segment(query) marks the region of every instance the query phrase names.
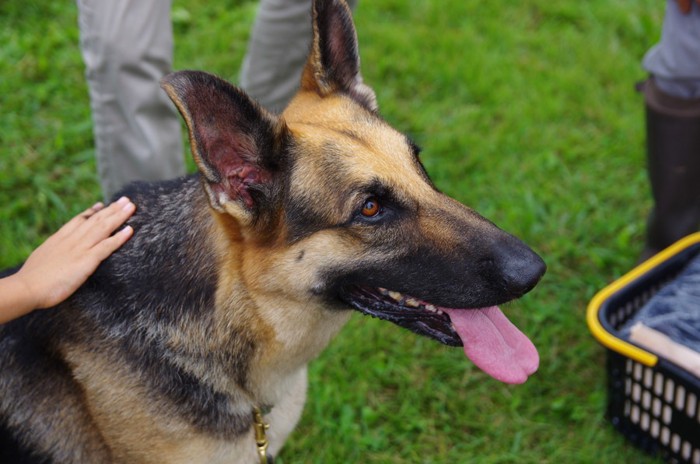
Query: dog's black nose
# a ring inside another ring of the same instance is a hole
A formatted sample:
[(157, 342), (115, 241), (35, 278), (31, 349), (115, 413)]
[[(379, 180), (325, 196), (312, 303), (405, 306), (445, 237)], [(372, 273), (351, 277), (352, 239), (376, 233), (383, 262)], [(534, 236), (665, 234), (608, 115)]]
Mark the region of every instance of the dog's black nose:
[(506, 241), (495, 244), (491, 260), (489, 262), (491, 274), (496, 278), (494, 284), (499, 285), (513, 298), (519, 297), (530, 291), (539, 281), (546, 271), (546, 265), (543, 259), (522, 242), (514, 237), (510, 237)]

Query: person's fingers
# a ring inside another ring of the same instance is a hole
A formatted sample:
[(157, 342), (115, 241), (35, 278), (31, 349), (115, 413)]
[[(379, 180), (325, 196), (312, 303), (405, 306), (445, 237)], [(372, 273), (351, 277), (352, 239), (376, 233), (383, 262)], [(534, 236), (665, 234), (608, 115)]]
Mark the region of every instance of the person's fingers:
[(133, 214), (136, 208), (134, 204), (126, 197), (123, 197), (93, 215), (89, 220), (82, 224), (81, 239), (90, 247), (98, 243), (109, 236)]
[(74, 217), (60, 228), (56, 233), (57, 237), (61, 237), (72, 234), (75, 230), (79, 228), (81, 224), (91, 217), (99, 211), (104, 208), (103, 202), (98, 202), (92, 206)]
[(133, 228), (130, 226), (126, 226), (121, 230), (96, 244), (90, 251), (94, 257), (98, 259), (98, 263), (105, 259), (125, 243), (133, 234)]
[(95, 213), (104, 208), (104, 204), (101, 202), (97, 202), (91, 207), (86, 210), (83, 214), (88, 216), (86, 217), (88, 217)]

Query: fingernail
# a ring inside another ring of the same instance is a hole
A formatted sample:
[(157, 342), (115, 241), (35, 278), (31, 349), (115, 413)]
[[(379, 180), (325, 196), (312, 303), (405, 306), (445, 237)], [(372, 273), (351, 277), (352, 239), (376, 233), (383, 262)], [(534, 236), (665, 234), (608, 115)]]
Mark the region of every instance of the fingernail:
[(132, 226), (128, 225), (127, 225), (119, 232), (122, 234), (127, 235), (131, 235), (133, 234), (133, 230)]
[(96, 210), (102, 209), (104, 205), (103, 204), (102, 202), (96, 202), (91, 208), (91, 209)]
[(125, 196), (123, 196), (116, 201), (117, 204), (122, 205), (127, 204), (130, 200)]
[(127, 203), (123, 205), (122, 209), (125, 211), (130, 211), (135, 209), (135, 205), (132, 202), (128, 201)]

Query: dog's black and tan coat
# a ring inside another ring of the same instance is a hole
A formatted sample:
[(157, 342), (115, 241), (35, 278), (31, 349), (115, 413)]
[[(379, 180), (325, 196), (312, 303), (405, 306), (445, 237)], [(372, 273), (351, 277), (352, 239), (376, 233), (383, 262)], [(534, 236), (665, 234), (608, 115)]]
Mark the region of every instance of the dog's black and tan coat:
[(186, 120), (199, 175), (163, 183), (134, 185), (125, 192), (139, 207), (130, 223), (136, 231), (131, 241), (107, 260), (75, 295), (53, 310), (34, 313), (0, 327), (0, 423), (6, 432), (38, 461), (62, 463), (240, 463), (259, 462), (254, 435), (253, 410), (265, 410), (271, 454), (277, 453), (299, 418), (305, 399), (307, 363), (319, 354), (356, 309), (452, 345), (465, 347), (466, 354), (485, 371), (505, 382), (521, 382), (537, 368), (537, 354), (530, 342), (506, 320), (496, 306), (525, 294), (543, 275), (544, 263), (528, 247), (469, 209), (438, 192), (423, 169), (416, 146), (380, 118), (374, 93), (362, 82), (354, 26), (344, 1), (318, 1), (313, 8), (314, 40), (299, 93), (280, 117), (266, 112), (239, 89), (207, 73), (186, 71), (166, 76), (163, 85)]

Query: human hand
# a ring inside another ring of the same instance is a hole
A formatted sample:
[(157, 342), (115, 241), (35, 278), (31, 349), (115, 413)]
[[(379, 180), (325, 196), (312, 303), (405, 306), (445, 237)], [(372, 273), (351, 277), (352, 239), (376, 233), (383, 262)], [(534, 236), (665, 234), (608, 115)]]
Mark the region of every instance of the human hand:
[[(687, 14), (690, 13), (692, 6), (693, 0), (677, 0), (677, 1), (679, 8), (683, 14)], [(700, 0), (695, 0), (695, 2), (699, 7), (700, 5)]]
[(9, 278), (14, 278), (23, 285), (29, 299), (28, 310), (52, 307), (63, 301), (78, 289), (96, 269), (100, 263), (129, 239), (134, 231), (129, 225), (113, 235), (114, 230), (124, 223), (135, 212), (135, 206), (127, 197), (123, 197), (106, 207), (99, 203), (75, 217), (67, 223), (41, 245), (35, 249), (18, 272)]

